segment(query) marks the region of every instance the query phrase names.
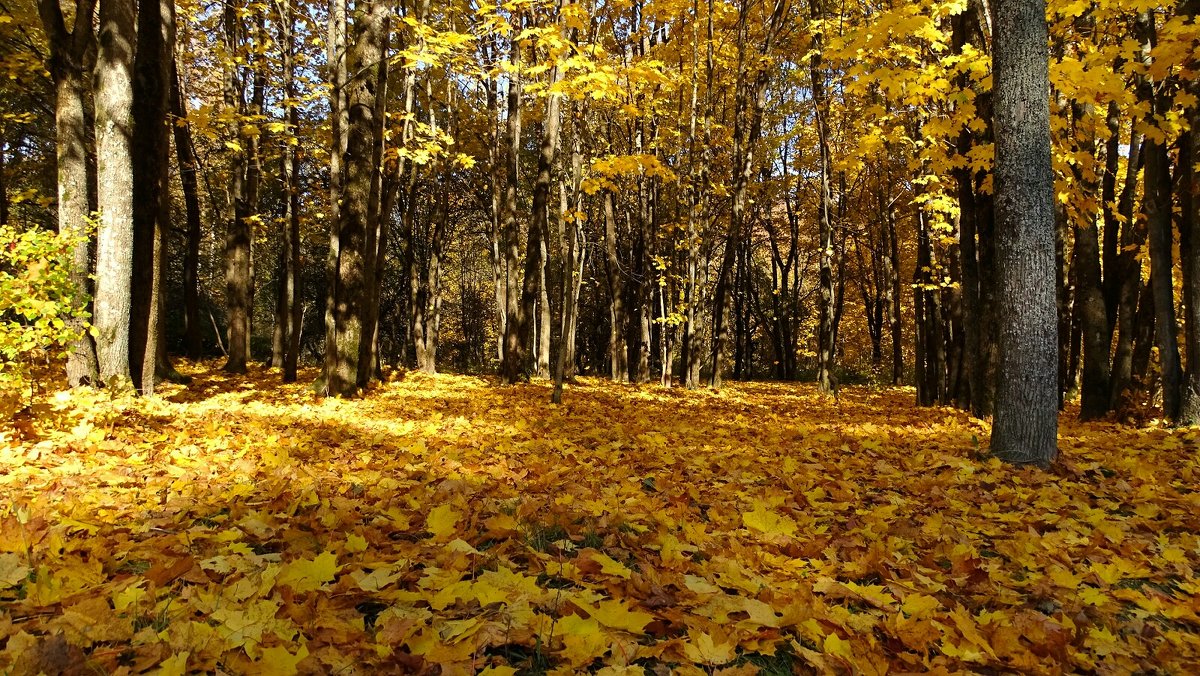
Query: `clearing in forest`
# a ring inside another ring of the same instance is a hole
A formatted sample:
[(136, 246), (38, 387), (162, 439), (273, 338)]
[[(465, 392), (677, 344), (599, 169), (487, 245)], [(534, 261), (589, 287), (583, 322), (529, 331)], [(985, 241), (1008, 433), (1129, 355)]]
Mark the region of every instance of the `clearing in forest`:
[(47, 397), (37, 425), (7, 431), (0, 457), (0, 672), (223, 673), (514, 672), (708, 673), (721, 666), (735, 671), (884, 673), (933, 669), (1130, 672), (1152, 665), (1177, 674), (1200, 662), (1197, 433), (1062, 421), (1060, 462), (1050, 471), (1014, 468), (986, 457), (987, 426), (951, 409), (916, 409), (911, 391), (844, 388), (839, 401), (820, 397), (810, 385), (733, 384), (718, 393), (616, 385), (585, 379), (551, 407), (546, 383), (499, 388), (490, 379), (409, 374), (355, 401), (317, 400), (304, 385), (278, 386), (273, 372), (227, 379), (207, 363), (189, 367), (194, 383), (153, 398), (112, 400), (91, 390)]

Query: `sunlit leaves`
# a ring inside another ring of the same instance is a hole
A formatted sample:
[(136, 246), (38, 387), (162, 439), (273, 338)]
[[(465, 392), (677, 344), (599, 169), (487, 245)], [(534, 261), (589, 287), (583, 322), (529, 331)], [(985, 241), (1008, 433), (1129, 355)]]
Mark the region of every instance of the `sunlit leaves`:
[(1180, 451), (1195, 433), (1064, 424), (1065, 465), (1053, 476), (979, 459), (971, 439), (987, 429), (959, 412), (911, 409), (911, 393), (846, 388), (836, 406), (806, 387), (745, 384), (716, 393), (617, 388), (589, 380), (568, 391), (569, 410), (544, 408), (546, 385), (498, 389), (476, 378), (406, 376), (357, 401), (315, 401), (303, 386), (280, 387), (267, 371), (242, 382), (191, 369), (196, 390), (171, 389), (160, 399), (96, 399), (96, 394), (67, 393), (41, 430), (45, 440), (5, 445), (0, 489), (14, 497), (16, 509), (0, 507), (0, 600), (30, 618), (17, 628), (0, 615), (0, 666), (40, 658), (60, 631), (66, 646), (115, 669), (121, 651), (167, 673), (210, 670), (221, 664), (249, 674), (385, 668), (399, 659), (463, 669), (524, 669), (538, 649), (552, 667), (573, 670), (655, 663), (711, 669), (773, 657), (802, 670), (1129, 670), (1146, 661), (1182, 667), (1195, 661), (1197, 536), (1186, 528), (1193, 503), (1177, 488), (1196, 482)]

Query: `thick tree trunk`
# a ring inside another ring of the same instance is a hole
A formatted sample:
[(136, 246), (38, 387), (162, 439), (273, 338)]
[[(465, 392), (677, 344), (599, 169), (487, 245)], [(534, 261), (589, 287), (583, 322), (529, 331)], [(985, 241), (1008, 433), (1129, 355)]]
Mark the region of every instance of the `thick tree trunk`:
[(138, 16), (138, 47), (135, 67), (134, 106), (134, 255), (130, 341), (131, 374), (136, 386), (145, 394), (153, 393), (156, 379), (167, 375), (159, 361), (160, 351), (166, 347), (162, 316), (165, 239), (171, 221), (169, 188), (170, 138), (165, 122), (171, 109), (171, 66), (174, 49), (175, 21), (173, 0), (141, 0)]
[[(385, 222), (381, 214), (383, 190), (382, 184), (384, 147), (387, 118), (390, 36), (390, 9), (384, 9), (380, 20), (372, 17), (372, 21), (382, 21), (382, 25), (376, 28), (380, 35), (379, 53), (372, 62), (364, 63), (359, 67), (375, 70), (372, 97), (374, 126), (372, 132), (370, 161), (371, 165), (366, 216), (366, 229), (363, 247), (363, 295), (361, 311), (361, 333), (357, 374), (357, 386), (365, 389), (376, 373), (376, 334), (378, 326), (380, 280), (383, 276), (384, 260), (380, 244), (387, 236), (382, 232)], [(379, 0), (386, 6), (390, 4), (387, 0)], [(431, 100), (433, 92), (427, 91)]]
[[(74, 301), (82, 307), (87, 296), (90, 267), (89, 236), (86, 225), (90, 213), (88, 196), (87, 127), (84, 90), (83, 61), (93, 34), (91, 22), (96, 0), (80, 0), (76, 3), (74, 29), (68, 34), (58, 0), (39, 0), (38, 7), (50, 49), (50, 68), (56, 91), (55, 109), (58, 213), (59, 233), (74, 239), (70, 280)], [(68, 347), (67, 376), (71, 387), (98, 384), (98, 368), (95, 347), (81, 320), (71, 319), (69, 327), (77, 336)], [(0, 176), (0, 206), (0, 224), (9, 222), (6, 176)], [(0, 172), (6, 170), (0, 156)]]
[[(530, 345), (533, 338), (529, 324), (533, 317), (535, 303), (539, 304), (540, 314), (538, 323), (536, 373), (542, 377), (549, 377), (549, 361), (551, 318), (547, 278), (550, 198), (553, 179), (552, 173), (559, 153), (561, 120), (561, 96), (551, 93), (546, 100), (536, 177), (533, 189), (533, 214), (529, 231), (522, 302), (521, 346)], [(552, 67), (548, 86), (553, 89), (560, 79), (561, 69)]]
[(325, 351), (320, 391), (330, 395), (330, 386), (337, 363), (336, 328), (335, 314), (338, 291), (338, 272), (341, 217), (341, 200), (345, 179), (345, 157), (348, 145), (349, 111), (347, 97), (348, 74), (346, 45), (347, 15), (347, 0), (330, 0), (328, 15), (327, 40), (329, 78), (331, 87), (330, 102), (331, 143), (330, 156), (330, 188), (329, 207), (330, 241), (326, 264), (325, 325)]
[[(252, 252), (257, 195), (256, 138), (242, 139), (238, 128), (238, 134), (230, 157), (232, 177), (229, 195), (232, 202), (232, 214), (226, 226), (225, 249), (225, 270), (227, 317), (227, 343), (228, 357), (224, 369), (231, 373), (245, 373), (250, 355), (251, 326), (253, 307), (253, 285)], [(247, 104), (245, 98), (244, 83), (238, 63), (228, 64), (224, 89), (224, 102), (228, 113), (247, 114)], [(243, 32), (246, 28), (234, 4), (229, 2), (224, 8), (224, 24), (226, 49), (236, 55), (243, 47)], [(251, 97), (257, 99), (260, 74), (256, 73)]]
[(128, 380), (130, 376), (130, 344), (131, 286), (133, 270), (133, 174), (132, 145), (133, 123), (133, 63), (136, 39), (134, 2), (130, 0), (103, 0), (100, 4), (100, 29), (95, 92), (98, 208), (101, 213), (97, 245), (96, 286), (93, 323), (97, 332), (97, 353), (100, 378), (106, 384), (116, 380)]
[(336, 361), (327, 384), (328, 395), (347, 397), (356, 395), (361, 387), (360, 368), (370, 368), (362, 363), (362, 341), (371, 337), (364, 332), (364, 310), (368, 292), (367, 261), (368, 229), (373, 229), (371, 200), (383, 121), (379, 117), (375, 98), (381, 89), (378, 65), (385, 54), (390, 6), (386, 0), (361, 1), (354, 9), (354, 41), (348, 59), (351, 78), (347, 83), (349, 116), (345, 174), (339, 217), (336, 299), (334, 307)]
[(1056, 344), (1053, 177), (1051, 154), (1046, 8), (1044, 0), (997, 0), (994, 5), (994, 114), (996, 157), (994, 173), (998, 286), (1002, 295), (998, 315), (1000, 356), (991, 449), (998, 458), (1015, 463), (1049, 464), (1057, 456)]

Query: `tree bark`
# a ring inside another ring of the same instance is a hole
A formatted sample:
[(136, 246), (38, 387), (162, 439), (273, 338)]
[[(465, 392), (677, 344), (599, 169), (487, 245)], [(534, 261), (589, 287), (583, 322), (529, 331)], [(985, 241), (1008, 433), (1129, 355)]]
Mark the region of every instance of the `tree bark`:
[[(256, 136), (242, 139), (240, 118), (235, 126), (236, 140), (231, 148), (231, 171), (233, 175), (230, 190), (232, 213), (226, 226), (225, 259), (228, 358), (223, 369), (230, 373), (245, 373), (250, 355), (251, 327), (253, 308), (253, 267), (252, 254), (259, 174)], [(240, 117), (253, 113), (253, 108), (260, 108), (264, 73), (256, 59), (250, 102), (246, 101), (245, 85), (238, 63), (228, 65), (224, 96), (227, 111)], [(244, 49), (244, 32), (246, 28), (233, 2), (225, 5), (224, 20), (226, 47), (230, 54), (237, 54)]]
[(1046, 7), (1044, 0), (997, 0), (994, 5), (993, 66), (994, 89), (996, 246), (998, 282), (1002, 294), (999, 310), (999, 381), (997, 385), (991, 451), (999, 458), (1014, 463), (1048, 464), (1057, 456), (1057, 405), (1053, 171), (1051, 153)]
[(194, 153), (190, 123), (187, 119), (187, 110), (175, 58), (172, 54), (171, 103), (175, 119), (172, 125), (181, 185), (184, 200), (187, 230), (183, 264), (184, 336), (187, 356), (192, 359), (199, 359), (203, 354), (200, 312), (199, 289), (199, 260), (202, 237), (200, 204), (197, 178), (198, 168)]
[[(1200, 424), (1200, 228), (1200, 184), (1195, 175), (1195, 163), (1200, 160), (1200, 105), (1194, 102), (1187, 113), (1191, 128), (1181, 136), (1178, 160), (1177, 181), (1178, 200), (1180, 205), (1180, 232), (1186, 246), (1181, 247), (1183, 255), (1183, 293), (1185, 321), (1189, 329), (1186, 335), (1187, 370), (1182, 392), (1179, 422), (1185, 425)], [(1200, 96), (1200, 86), (1193, 80), (1187, 86), (1192, 96)], [(1194, 17), (1199, 3), (1192, 1), (1189, 5), (1190, 15)]]
[[(68, 34), (58, 0), (39, 0), (38, 7), (50, 49), (50, 69), (56, 92), (55, 111), (58, 213), (59, 233), (74, 239), (70, 277), (73, 299), (79, 310), (86, 307), (90, 267), (88, 221), (90, 214), (88, 195), (87, 131), (86, 127), (83, 64), (86, 53), (94, 38), (92, 23), (96, 0), (77, 0), (74, 25)], [(82, 319), (71, 319), (69, 326), (77, 336), (68, 347), (67, 376), (70, 387), (99, 384), (96, 349)], [(5, 194), (0, 197), (4, 209), (0, 216), (0, 223), (8, 223), (7, 186), (1, 176), (0, 183)], [(4, 168), (0, 157), (0, 172)]]
[(371, 221), (372, 186), (377, 169), (378, 148), (383, 122), (379, 117), (375, 98), (381, 89), (378, 65), (385, 54), (390, 6), (385, 0), (361, 1), (354, 9), (354, 39), (348, 60), (351, 77), (347, 83), (349, 116), (347, 131), (346, 173), (339, 216), (336, 300), (334, 307), (336, 359), (327, 386), (329, 396), (355, 396), (361, 388), (360, 376), (362, 343), (364, 339), (364, 304), (367, 300), (367, 259), (368, 229), (376, 226)]
[(562, 70), (556, 65), (550, 69), (549, 82), (550, 93), (547, 94), (538, 159), (537, 174), (533, 189), (533, 210), (526, 253), (526, 263), (522, 299), (521, 346), (531, 345), (532, 337), (530, 324), (537, 303), (540, 307), (540, 316), (538, 324), (536, 374), (549, 378), (550, 327), (551, 321), (547, 279), (550, 199), (553, 179), (553, 170), (560, 150), (561, 96), (552, 91), (561, 78)]
[(130, 341), (131, 374), (137, 387), (145, 394), (152, 394), (157, 380), (174, 372), (165, 361), (165, 328), (163, 320), (163, 273), (165, 265), (165, 239), (171, 220), (169, 185), (170, 167), (170, 136), (167, 126), (171, 104), (171, 86), (175, 33), (174, 0), (141, 0), (138, 13), (138, 46), (135, 66), (134, 105), (134, 260)]
[[(1179, 353), (1173, 289), (1173, 265), (1171, 220), (1172, 214), (1170, 164), (1167, 145), (1152, 135), (1148, 135), (1145, 141), (1144, 195), (1142, 209), (1147, 228), (1151, 269), (1151, 282), (1155, 307), (1156, 341), (1159, 351), (1164, 419), (1173, 423), (1179, 418), (1182, 375)], [(1146, 123), (1154, 126), (1156, 118), (1165, 114), (1167, 106), (1162, 95), (1155, 91), (1154, 83), (1150, 83), (1151, 93)], [(1146, 12), (1139, 20), (1140, 29), (1144, 32), (1143, 41), (1153, 44), (1153, 16)]]
[(348, 145), (348, 113), (347, 91), (348, 77), (346, 42), (347, 0), (330, 0), (327, 29), (328, 75), (331, 87), (330, 102), (330, 121), (331, 125), (329, 221), (330, 227), (330, 242), (326, 262), (325, 331), (325, 348), (323, 370), (319, 390), (330, 395), (330, 386), (337, 363), (336, 330), (335, 314), (338, 291), (338, 272), (341, 214), (341, 200), (345, 178), (344, 163)]
[(625, 290), (616, 246), (617, 232), (612, 190), (605, 189), (602, 196), (605, 233), (606, 262), (609, 296), (609, 317), (610, 321), (609, 348), (610, 376), (613, 380), (620, 383), (629, 382), (628, 364), (628, 355), (625, 338), (626, 312), (624, 302)]
[(93, 324), (97, 333), (97, 353), (100, 379), (106, 384), (130, 379), (130, 344), (131, 286), (133, 270), (133, 171), (132, 146), (133, 122), (133, 65), (136, 40), (134, 2), (130, 0), (104, 0), (100, 3), (99, 50), (96, 71), (96, 89), (97, 201), (101, 215), (97, 242), (96, 287)]
[[(1095, 419), (1104, 416), (1108, 412), (1110, 382), (1111, 332), (1103, 286), (1099, 233), (1093, 217), (1085, 221), (1075, 223), (1075, 255), (1078, 313), (1083, 345), (1083, 367), (1080, 391), (1081, 399), (1081, 418), (1085, 420)], [(1090, 108), (1075, 104), (1073, 117), (1078, 120), (1091, 114)], [(1094, 155), (1096, 149), (1094, 139), (1088, 138), (1084, 150)], [(1098, 186), (1090, 185), (1085, 180), (1083, 185), (1093, 194)], [(1084, 180), (1083, 175), (1077, 175), (1077, 179)]]
[[(836, 379), (833, 372), (835, 359), (834, 344), (834, 322), (833, 233), (832, 220), (833, 200), (831, 190), (831, 163), (829, 143), (828, 114), (825, 98), (825, 81), (821, 66), (821, 37), (818, 32), (813, 38), (814, 42), (809, 66), (819, 155), (819, 194), (818, 213), (819, 235), (818, 326), (817, 333), (817, 385), (820, 392), (828, 394), (836, 391)], [(819, 16), (815, 0), (810, 0), (814, 20)]]
[(283, 343), (283, 382), (294, 382), (297, 378), (301, 327), (303, 319), (300, 283), (300, 198), (298, 180), (298, 155), (296, 151), (299, 130), (296, 104), (295, 75), (293, 13), (291, 3), (285, 0), (281, 4), (280, 28), (283, 57), (283, 86), (285, 99), (284, 116), (288, 127), (281, 156), (284, 191), (283, 258), (282, 297)]
[(501, 369), (502, 379), (508, 383), (515, 383), (521, 378), (526, 344), (522, 342), (522, 326), (527, 319), (522, 316), (523, 300), (519, 291), (518, 269), (520, 257), (520, 244), (518, 214), (518, 190), (521, 137), (521, 101), (522, 93), (521, 48), (519, 41), (512, 38), (510, 48), (510, 60), (513, 70), (509, 77), (507, 92), (507, 118), (506, 139), (507, 145), (503, 235), (505, 270), (505, 289), (506, 317), (504, 329), (504, 347)]

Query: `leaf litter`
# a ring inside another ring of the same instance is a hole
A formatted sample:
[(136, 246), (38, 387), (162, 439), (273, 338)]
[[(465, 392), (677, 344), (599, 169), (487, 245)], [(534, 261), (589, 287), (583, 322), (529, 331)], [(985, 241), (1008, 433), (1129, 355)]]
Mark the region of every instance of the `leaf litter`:
[(16, 673), (548, 673), (880, 673), (974, 671), (1129, 673), (1148, 666), (1180, 674), (1200, 661), (1197, 432), (1062, 420), (1060, 463), (1050, 471), (1009, 467), (986, 455), (987, 424), (948, 408), (917, 409), (910, 390), (845, 388), (838, 400), (820, 397), (810, 385), (743, 383), (716, 392), (625, 386), (585, 378), (552, 407), (545, 382), (503, 388), (481, 378), (408, 374), (355, 401), (318, 400), (302, 385), (278, 385), (270, 370), (235, 378), (189, 363), (193, 385), (141, 400), (77, 390), (39, 401), (36, 433), (0, 432), (0, 671)]

